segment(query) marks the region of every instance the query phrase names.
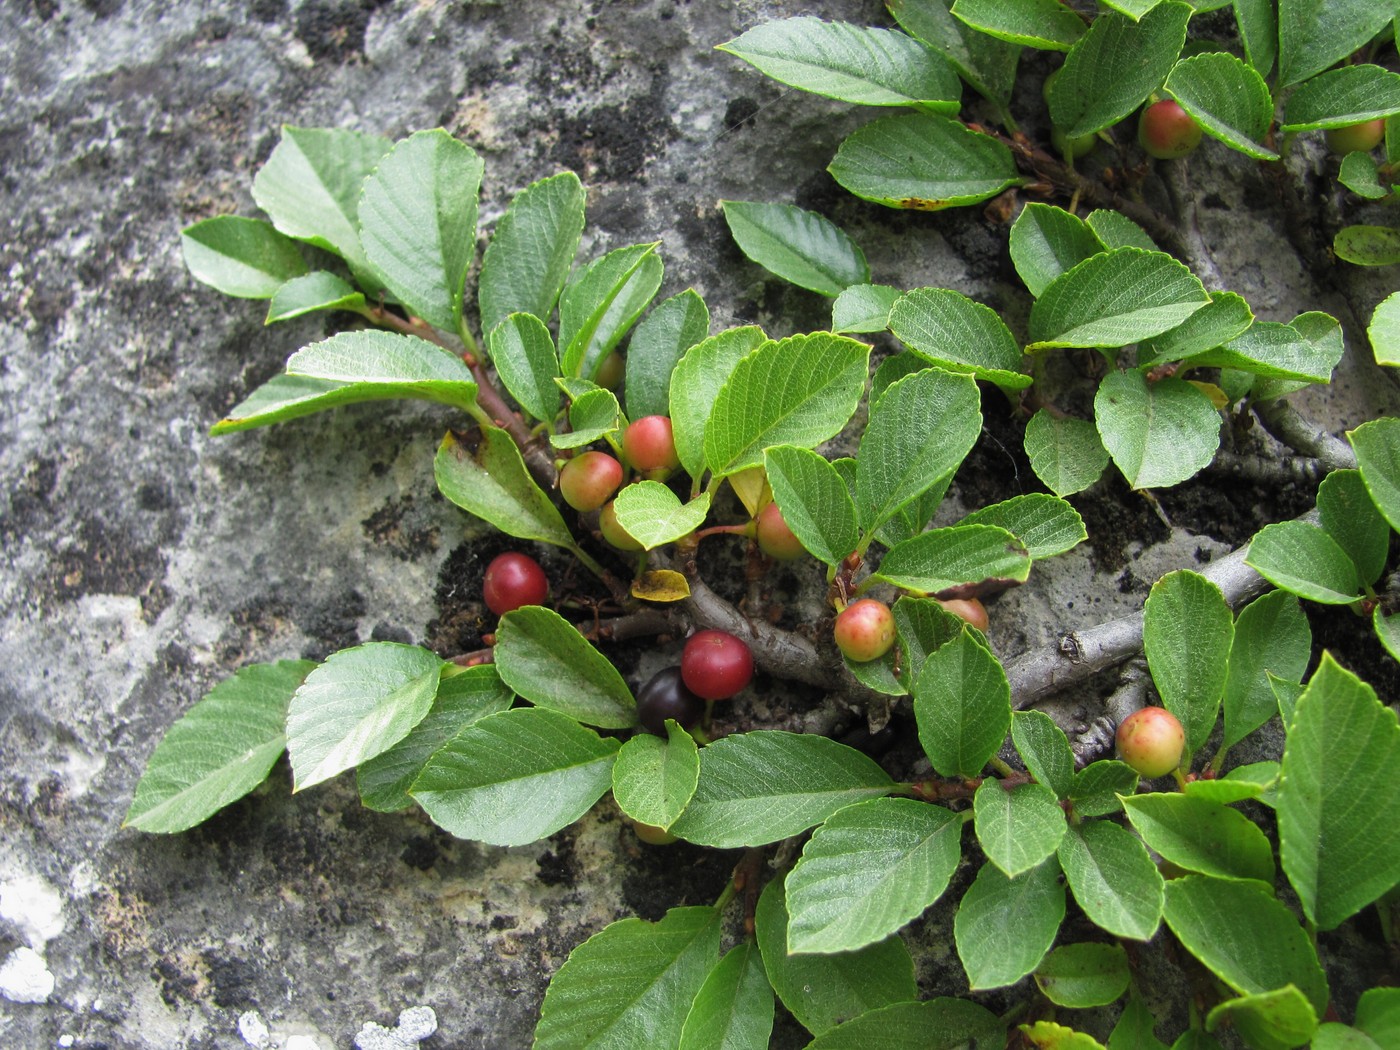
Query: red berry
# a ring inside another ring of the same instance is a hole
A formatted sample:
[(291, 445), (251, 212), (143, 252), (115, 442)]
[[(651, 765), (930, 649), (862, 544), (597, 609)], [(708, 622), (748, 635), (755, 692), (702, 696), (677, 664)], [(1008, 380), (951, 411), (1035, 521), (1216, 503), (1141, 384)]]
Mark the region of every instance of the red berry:
[(624, 432), (622, 440), (623, 453), (631, 467), (644, 475), (663, 474), (679, 466), (679, 460), (674, 441), (671, 421), (667, 416), (653, 415), (634, 420)]
[(1173, 99), (1167, 98), (1154, 103), (1144, 108), (1140, 115), (1138, 131), (1139, 145), (1151, 156), (1158, 159), (1174, 159), (1187, 155), (1196, 149), (1202, 138), (1202, 130), (1193, 118)]
[(1150, 705), (1132, 714), (1119, 725), (1116, 735), (1117, 750), (1120, 758), (1142, 776), (1150, 779), (1166, 775), (1179, 767), (1185, 743), (1184, 731), (1178, 719), (1163, 708)]
[(860, 599), (843, 609), (835, 619), (834, 636), (837, 645), (846, 657), (855, 662), (864, 662), (880, 658), (890, 650), (895, 640), (895, 626), (892, 612), (888, 606), (874, 599)]
[(776, 502), (771, 502), (758, 513), (756, 520), (756, 536), (758, 544), (763, 553), (776, 560), (792, 560), (800, 557), (806, 552), (801, 543), (788, 526)]
[(754, 666), (752, 653), (748, 645), (736, 636), (720, 630), (703, 630), (688, 638), (682, 654), (681, 673), (684, 683), (695, 694), (707, 700), (723, 700), (734, 696), (752, 681)]
[(667, 735), (665, 721), (671, 718), (687, 729), (698, 724), (705, 711), (705, 702), (683, 683), (680, 667), (668, 667), (656, 673), (637, 693), (637, 713), (639, 722), (648, 732), (663, 737)]
[(603, 506), (599, 515), (599, 528), (605, 541), (615, 548), (624, 551), (639, 551), (643, 549), (643, 545), (632, 537), (619, 523), (616, 516), (615, 500)]
[(533, 558), (519, 552), (507, 552), (496, 557), (487, 567), (483, 583), (483, 597), (488, 608), (498, 616), (527, 605), (542, 605), (549, 593), (549, 583), (544, 571)]
[(611, 498), (621, 484), (623, 476), (622, 465), (613, 457), (600, 451), (588, 451), (568, 461), (560, 471), (559, 488), (563, 499), (574, 509), (585, 512), (600, 508)]
[(1343, 127), (1327, 129), (1324, 135), (1328, 147), (1333, 153), (1344, 155), (1353, 152), (1369, 152), (1374, 149), (1385, 139), (1385, 119), (1380, 118), (1373, 120)]
[(947, 611), (956, 615), (972, 626), (985, 632), (988, 626), (989, 620), (987, 612), (982, 603), (976, 597), (967, 599), (959, 599), (939, 600), (939, 604)]

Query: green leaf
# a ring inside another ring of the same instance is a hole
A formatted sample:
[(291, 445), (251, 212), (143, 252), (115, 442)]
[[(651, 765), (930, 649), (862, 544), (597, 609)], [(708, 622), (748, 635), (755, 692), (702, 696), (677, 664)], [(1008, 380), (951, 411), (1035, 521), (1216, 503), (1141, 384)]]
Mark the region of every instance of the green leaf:
[(1390, 5), (1367, 0), (1280, 0), (1278, 7), (1279, 53), (1279, 85), (1286, 86), (1301, 82), (1326, 69), (1357, 50), (1378, 34), (1396, 14)]
[(1376, 1041), (1380, 1047), (1392, 1045), (1400, 1032), (1400, 990), (1393, 987), (1378, 987), (1362, 992), (1355, 1015), (1355, 1026)]
[(405, 737), (427, 714), (436, 695), (444, 662), (430, 651), (416, 646), (387, 642), (374, 642), (332, 654), (323, 664), (311, 671), (292, 697), (287, 711), (286, 736), (296, 792), (308, 788), (383, 752)]
[(651, 301), (663, 280), (663, 266), (655, 251), (659, 242), (626, 246), (612, 251), (582, 268), (564, 289), (560, 299), (559, 344), (562, 370), (565, 376), (596, 380), (599, 367)]
[(883, 656), (876, 659), (864, 661), (854, 661), (842, 654), (842, 663), (856, 680), (873, 691), (889, 696), (906, 696), (908, 691), (901, 676), (896, 671), (898, 664), (898, 653), (892, 649)]
[(1105, 248), (1112, 249), (1127, 247), (1136, 247), (1148, 250), (1159, 250), (1157, 245), (1141, 226), (1120, 212), (1104, 209), (1095, 209), (1084, 218), (1089, 228), (1102, 243)]
[(889, 793), (894, 783), (877, 764), (860, 752), (821, 736), (764, 730), (730, 735), (703, 748), (700, 758), (700, 779), (694, 798), (670, 830), (687, 841), (724, 848), (760, 845), (786, 838), (819, 823), (844, 806)]
[(525, 606), (501, 616), (493, 658), (503, 681), (520, 696), (534, 704), (560, 712), (576, 720), (604, 728), (624, 728), (636, 724), (635, 701), (616, 667), (557, 612), (538, 606)]
[(1056, 347), (1119, 347), (1160, 334), (1179, 325), (1211, 300), (1198, 279), (1183, 265), (1167, 254), (1135, 248), (1120, 248), (1098, 254), (1077, 265), (1050, 283), (1032, 307), (1029, 322), (1031, 341), (1028, 351)]
[(1032, 559), (1040, 559), (1066, 552), (1088, 538), (1083, 519), (1073, 507), (1062, 499), (1043, 493), (1029, 493), (987, 506), (967, 515), (960, 521), (960, 525), (980, 524), (997, 526), (1011, 533), (1027, 550)]
[(1083, 37), (1070, 50), (1047, 96), (1053, 125), (1072, 139), (1109, 127), (1134, 111), (1165, 79), (1185, 43), (1186, 27), (1193, 10), (1187, 3), (1162, 2), (1138, 21), (1111, 11), (1100, 14)]
[(1098, 480), (1109, 461), (1109, 453), (1103, 446), (1094, 423), (1084, 420), (1055, 416), (1042, 407), (1027, 423), (1024, 440), (1026, 453), (1038, 478), (1058, 496), (1062, 497), (1082, 491)]
[(691, 1005), (679, 1042), (679, 1050), (767, 1050), (774, 1021), (774, 995), (766, 975), (758, 946), (751, 941), (733, 947), (709, 973)]
[[(575, 395), (569, 411), (569, 432), (552, 435), (549, 441), (553, 447), (561, 449), (579, 448), (593, 443), (618, 430), (626, 425), (626, 420), (621, 417), (621, 410), (616, 397), (610, 390), (591, 385)], [(581, 384), (588, 381), (574, 379), (573, 384)]]
[(1003, 742), (1011, 723), (1010, 690), (1002, 664), (965, 627), (957, 637), (927, 656), (913, 684), (914, 707), (920, 741), (936, 772), (943, 776), (976, 777)]
[(944, 57), (970, 86), (1004, 110), (1011, 98), (1021, 48), (979, 32), (952, 16), (949, 10), (952, 0), (939, 0), (935, 3), (924, 0), (890, 0), (887, 7), (903, 29)]
[(674, 822), (695, 792), (699, 774), (698, 749), (692, 737), (673, 720), (666, 719), (666, 740), (648, 733), (639, 734), (623, 744), (612, 771), (612, 788), (619, 807), (630, 817), (645, 824), (666, 828)]
[(786, 523), (806, 549), (823, 563), (835, 567), (855, 550), (859, 540), (855, 506), (847, 486), (830, 462), (815, 452), (789, 446), (777, 446), (765, 449), (764, 464), (775, 499)]
[(894, 287), (874, 284), (857, 284), (846, 288), (838, 295), (832, 305), (832, 331), (839, 333), (868, 333), (882, 331), (888, 327), (891, 309), (902, 293)]
[(1365, 486), (1377, 508), (1394, 529), (1400, 530), (1400, 420), (1390, 417), (1369, 421), (1346, 435), (1355, 450), (1358, 466)]
[(1394, 292), (1376, 307), (1367, 330), (1367, 334), (1372, 346), (1374, 359), (1378, 365), (1400, 366), (1400, 292)]
[(1103, 1045), (1090, 1036), (1054, 1022), (1042, 1020), (1029, 1024), (1018, 1025), (1018, 1029), (1024, 1034), (1029, 1043), (1041, 1050), (1104, 1050)]
[(315, 271), (285, 282), (272, 295), (265, 324), (287, 320), (320, 310), (342, 310), (360, 312), (366, 308), (366, 301), (363, 294), (335, 275), (325, 271)]
[(1118, 795), (1131, 795), (1136, 791), (1139, 779), (1137, 773), (1125, 764), (1116, 760), (1099, 760), (1076, 772), (1073, 779), (1070, 796), (1076, 814), (1081, 817), (1105, 816), (1121, 811)]
[(1338, 181), (1359, 196), (1372, 200), (1380, 200), (1390, 196), (1391, 189), (1381, 181), (1380, 171), (1375, 160), (1370, 154), (1357, 151), (1347, 154), (1343, 160), (1338, 175)]
[(1027, 768), (1039, 783), (1047, 787), (1060, 799), (1068, 797), (1071, 790), (1074, 771), (1074, 757), (1065, 734), (1048, 714), (1042, 711), (1013, 711), (1011, 732), (1014, 744)]
[(941, 997), (925, 1002), (901, 1002), (866, 1012), (824, 1033), (808, 1044), (805, 1050), (869, 1050), (872, 1046), (884, 1050), (965, 1050), (968, 1046), (999, 1047), (1005, 1044), (1006, 1037), (1003, 1023), (987, 1009), (968, 1000)]
[(1033, 378), (1020, 372), (1022, 351), (1010, 331), (995, 311), (949, 289), (921, 288), (907, 293), (894, 304), (889, 317), (889, 330), (919, 356), (952, 372), (969, 373), (976, 378), (993, 382), (1007, 391), (1029, 386)]
[(533, 183), (517, 194), (497, 223), (491, 241), (484, 254), (478, 286), (479, 311), (482, 331), (491, 331), (512, 313), (528, 313), (547, 323), (566, 280), (584, 228), (585, 191), (576, 174), (565, 172)]
[(1268, 76), (1273, 66), (1277, 54), (1278, 32), (1276, 5), (1270, 0), (1234, 0), (1233, 5), (1241, 42), (1248, 64), (1262, 76)]
[(1115, 1001), (1128, 990), (1130, 975), (1126, 953), (1120, 944), (1076, 943), (1064, 945), (1053, 950), (1044, 958), (1034, 972), (1035, 982), (1045, 996), (1057, 1005), (1080, 1009), (1106, 1005)]
[(1028, 576), (1031, 560), (1025, 549), (1013, 535), (1004, 529), (986, 525), (960, 525), (926, 531), (896, 545), (887, 552), (875, 574), (878, 578), (904, 589), (934, 594), (965, 585), (989, 580), (1023, 582)]
[(1255, 799), (1269, 806), (1273, 805), (1270, 795), (1277, 781), (1278, 762), (1268, 761), (1237, 767), (1218, 779), (1190, 781), (1185, 788), (1185, 795), (1227, 805), (1248, 799)]
[(1138, 366), (1149, 364), (1154, 365), (1190, 358), (1214, 349), (1244, 333), (1254, 323), (1254, 317), (1246, 301), (1234, 292), (1213, 293), (1211, 302), (1194, 313), (1182, 324), (1144, 343), (1139, 349)]
[(1391, 615), (1387, 616), (1381, 606), (1377, 605), (1373, 613), (1373, 627), (1380, 642), (1393, 658), (1400, 661), (1400, 616)]
[(1173, 1044), (1170, 1050), (1223, 1050), (1220, 1043), (1203, 1029), (1194, 1028), (1186, 1030)]
[(1290, 325), (1270, 322), (1255, 322), (1245, 332), (1213, 350), (1193, 357), (1188, 361), (1191, 367), (1207, 366), (1231, 368), (1274, 379), (1297, 379), (1309, 382), (1330, 382), (1332, 371), (1340, 359), (1342, 347), (1313, 341), (1306, 338)]
[(343, 332), (302, 348), (287, 359), (286, 374), (342, 384), (342, 389), (358, 387), (376, 387), (394, 391), (381, 396), (418, 397), (465, 409), (474, 408), (477, 387), (469, 369), (456, 355), (420, 338), (373, 330)]
[(1125, 1007), (1109, 1039), (1108, 1050), (1169, 1050), (1166, 1046), (1157, 1039), (1155, 1033), (1156, 1019), (1141, 999), (1133, 995)]
[[(875, 539), (888, 548), (912, 538), (922, 532), (936, 514), (953, 479), (953, 472), (950, 471), (937, 480), (935, 484), (918, 497), (898, 509), (875, 533)], [(849, 480), (853, 486), (854, 480), (854, 460), (844, 460), (852, 465)], [(843, 469), (840, 465), (843, 461), (837, 460), (838, 470)]]
[(1373, 501), (1358, 470), (1335, 470), (1322, 480), (1318, 490), (1317, 502), (1321, 525), (1348, 555), (1356, 566), (1361, 583), (1367, 585), (1374, 583), (1382, 573), (1389, 550), (1390, 528)]
[(1192, 477), (1212, 460), (1220, 441), (1220, 415), (1208, 397), (1198, 388), (1179, 379), (1169, 378), (1150, 383), (1141, 371), (1111, 372), (1101, 383), (1095, 397), (1096, 426), (1103, 444), (1133, 489), (1168, 488)]
[[(252, 183), (252, 196), (282, 233), (332, 251), (346, 261), (363, 286), (371, 271), (360, 242), (358, 212), (363, 183), (394, 144), (386, 138), (338, 129), (299, 128), (283, 125), (281, 141), (257, 173)], [(378, 291), (372, 280), (366, 292)]]
[(1242, 813), (1219, 803), (1181, 793), (1148, 793), (1122, 799), (1129, 819), (1148, 846), (1173, 864), (1189, 871), (1231, 879), (1255, 879), (1271, 887), (1275, 873), (1271, 845), (1263, 832)]
[(575, 948), (548, 986), (534, 1035), (533, 1050), (633, 1050), (638, 1047), (677, 1046), (690, 1010), (713, 968), (719, 952), (721, 926), (718, 913), (711, 907), (672, 908), (658, 923), (632, 918), (616, 921)]
[(1389, 226), (1351, 225), (1339, 230), (1334, 238), (1333, 249), (1338, 258), (1357, 265), (1370, 266), (1384, 266), (1400, 263), (1400, 230)]
[(709, 323), (709, 313), (704, 301), (694, 289), (688, 289), (657, 305), (637, 326), (629, 341), (626, 362), (625, 396), (628, 413), (634, 419), (654, 415), (670, 416), (669, 397), (670, 379), (676, 364), (690, 348), (707, 338)]
[(1228, 659), (1234, 634), (1234, 624), (1231, 610), (1219, 587), (1199, 574), (1183, 569), (1162, 576), (1152, 587), (1143, 610), (1143, 639), (1145, 652), (1154, 683), (1166, 709), (1175, 715), (1185, 729), (1187, 750), (1194, 753), (1205, 744), (1214, 727), (1226, 680)]
[(284, 661), (247, 666), (217, 685), (170, 727), (148, 760), (122, 825), (147, 832), (174, 833), (195, 826), (228, 804), (246, 795), (265, 779), (285, 746), (284, 727), (289, 700), (315, 664), (309, 661)]
[(854, 497), (860, 528), (868, 533), (889, 519), (895, 512), (935, 485), (943, 476), (955, 470), (975, 444), (981, 428), (980, 394), (972, 377), (931, 368), (908, 375), (892, 384), (872, 406), (859, 446)]
[(476, 152), (441, 129), (418, 132), (395, 145), (365, 181), (359, 207), (360, 233), (363, 250), (376, 277), (412, 312), (442, 330), (457, 333), (461, 321), (465, 278), (474, 256), (479, 187), (484, 165)]
[(1325, 931), (1333, 928), (1400, 881), (1400, 840), (1392, 833), (1394, 816), (1400, 806), (1400, 783), (1393, 775), (1400, 758), (1400, 729), (1394, 712), (1379, 702), (1373, 689), (1326, 655), (1296, 705), (1282, 759), (1277, 800), (1281, 862), (1309, 920)]
[(1084, 221), (1061, 208), (1033, 201), (1026, 205), (1012, 226), (1009, 239), (1011, 257), (1018, 273), (1034, 297), (1039, 297), (1054, 280), (1079, 264), (1104, 250), (1104, 245)]
[(1164, 880), (1140, 839), (1117, 824), (1102, 819), (1072, 825), (1058, 847), (1058, 858), (1076, 901), (1095, 925), (1119, 937), (1147, 940), (1155, 935), (1162, 913)]
[(703, 524), (710, 507), (710, 493), (704, 493), (684, 504), (669, 488), (659, 482), (642, 480), (628, 485), (619, 492), (614, 504), (618, 521), (626, 532), (649, 551), (693, 532)]
[(281, 234), (270, 224), (256, 219), (233, 216), (218, 216), (193, 224), (182, 231), (181, 242), (184, 261), (192, 276), (228, 295), (242, 298), (271, 299), (284, 284), (307, 273), (307, 264), (294, 242)]
[(1065, 816), (1053, 791), (1044, 785), (1032, 783), (1019, 784), (1008, 788), (995, 778), (986, 778), (974, 795), (975, 827), (979, 843), (988, 859), (1010, 877), (1014, 878), (1038, 865), (1055, 851), (1066, 830)]
[(956, 0), (951, 9), (953, 15), (973, 28), (1005, 42), (1042, 49), (1067, 51), (1085, 34), (1085, 24), (1079, 16), (1056, 0)]
[(991, 136), (969, 130), (959, 121), (929, 114), (912, 114), (877, 119), (845, 138), (828, 170), (836, 181), (855, 196), (891, 207), (929, 211), (984, 201), (1020, 181), (1010, 150)]
[(1065, 913), (1065, 892), (1059, 881), (1059, 865), (1050, 857), (1039, 866), (1012, 880), (991, 863), (984, 864), (961, 900), (953, 923), (956, 947), (973, 991), (1009, 986), (1035, 969), (1051, 946)]
[(966, 625), (962, 619), (944, 609), (935, 600), (905, 596), (900, 597), (893, 606), (897, 635), (903, 656), (904, 672), (903, 681), (910, 682), (916, 679), (928, 655), (960, 636)]
[(1279, 154), (1262, 144), (1272, 123), (1274, 106), (1268, 87), (1259, 71), (1232, 55), (1221, 52), (1209, 52), (1180, 60), (1167, 78), (1164, 89), (1200, 126), (1205, 133), (1230, 147), (1256, 159), (1277, 160)]
[(434, 472), (439, 491), (451, 502), (516, 538), (539, 541), (572, 549), (573, 540), (557, 509), (529, 474), (518, 448), (506, 431), (493, 427), (482, 426), (475, 434), (477, 442), (474, 448), (463, 444), (451, 433), (445, 436), (434, 460)]
[(525, 845), (551, 835), (581, 817), (610, 788), (612, 768), (619, 741), (601, 737), (567, 716), (542, 708), (518, 708), (487, 716), (467, 727), (432, 756), (410, 790), (412, 796), (435, 823), (457, 837), (500, 846)]
[(436, 696), (426, 716), (399, 742), (373, 758), (359, 764), (355, 775), (362, 802), (367, 808), (383, 812), (401, 811), (414, 803), (408, 792), (431, 756), (462, 730), (482, 718), (509, 709), (513, 698), (513, 692), (502, 683), (494, 665), (479, 665), (441, 679)]
[(1259, 1050), (1290, 1050), (1308, 1040), (1318, 1028), (1317, 1013), (1302, 992), (1292, 984), (1273, 991), (1245, 996), (1221, 1002), (1211, 1009), (1207, 1017), (1207, 1030), (1212, 1032), (1225, 1025), (1234, 1029), (1249, 1047)]
[(825, 955), (788, 955), (788, 917), (783, 879), (772, 879), (764, 888), (755, 913), (755, 933), (770, 983), (784, 1005), (805, 1028), (819, 1036), (847, 1020), (895, 1003), (910, 1002), (917, 998), (912, 959), (903, 941), (896, 935), (857, 951)]
[(716, 476), (725, 476), (763, 462), (763, 449), (780, 443), (810, 448), (836, 435), (851, 417), (864, 392), (870, 347), (845, 337), (820, 332), (764, 343), (740, 360), (715, 397), (704, 435), (705, 461)]
[(489, 355), (503, 385), (527, 413), (536, 420), (552, 422), (558, 414), (560, 407), (560, 391), (555, 381), (560, 371), (555, 346), (548, 330), (539, 318), (529, 313), (511, 313), (489, 332), (488, 341)]
[(930, 109), (955, 113), (959, 107), (961, 87), (953, 70), (933, 52), (905, 34), (803, 16), (762, 23), (718, 48), (735, 55), (774, 79), (793, 87), (853, 104), (883, 106), (921, 104)]
[(1349, 604), (1359, 598), (1360, 584), (1354, 565), (1343, 549), (1322, 528), (1300, 521), (1289, 521), (1268, 525), (1253, 537), (1245, 555), (1246, 563), (1275, 585), (1299, 596), (1326, 604)]
[(866, 284), (870, 279), (870, 271), (863, 252), (848, 235), (824, 216), (793, 205), (722, 200), (720, 204), (732, 235), (745, 255), (774, 274), (800, 287), (834, 298), (850, 286)]
[(1163, 912), (1167, 923), (1184, 947), (1236, 992), (1260, 995), (1291, 983), (1301, 990), (1319, 1013), (1326, 1009), (1328, 993), (1326, 980), (1309, 937), (1285, 905), (1254, 883), (1192, 875), (1168, 881)]
[(679, 361), (671, 375), (671, 432), (685, 472), (697, 480), (705, 473), (705, 436), (715, 398), (738, 364), (767, 338), (756, 324), (740, 328), (730, 328), (691, 347)]
[(948, 810), (910, 799), (879, 798), (846, 807), (833, 815), (809, 838), (799, 861), (786, 878), (788, 921), (787, 946), (790, 952), (831, 953), (857, 950), (885, 938), (919, 915), (941, 897), (959, 863), (962, 820)]
[(1221, 746), (1227, 749), (1242, 740), (1277, 712), (1277, 702), (1268, 678), (1269, 671), (1291, 680), (1301, 680), (1310, 658), (1312, 636), (1307, 620), (1296, 598), (1284, 591), (1273, 591), (1258, 598), (1243, 609), (1236, 621), (1223, 697), (1224, 733)]
[(1311, 1050), (1384, 1050), (1383, 1046), (1353, 1027), (1336, 1022), (1326, 1022), (1318, 1026), (1309, 1045)]

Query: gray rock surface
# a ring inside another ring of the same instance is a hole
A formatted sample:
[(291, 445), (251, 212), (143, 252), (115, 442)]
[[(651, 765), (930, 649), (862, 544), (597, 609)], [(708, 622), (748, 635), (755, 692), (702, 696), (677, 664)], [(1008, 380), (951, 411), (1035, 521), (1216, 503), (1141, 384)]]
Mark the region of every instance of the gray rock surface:
[[(444, 416), (433, 408), (358, 406), (265, 431), (211, 440), (208, 426), (328, 324), (321, 318), (263, 330), (261, 305), (230, 300), (191, 280), (181, 264), (178, 229), (215, 213), (255, 214), (248, 185), (286, 122), (393, 134), (442, 124), (484, 154), (483, 224), (525, 183), (569, 166), (590, 186), (588, 253), (659, 237), (667, 261), (666, 295), (692, 285), (707, 298), (716, 326), (757, 321), (777, 335), (824, 326), (827, 303), (766, 277), (734, 249), (715, 202), (723, 198), (793, 201), (825, 212), (856, 234), (882, 283), (955, 287), (1023, 320), (1029, 302), (1006, 262), (1003, 232), (974, 208), (937, 216), (885, 212), (840, 193), (823, 170), (841, 137), (869, 115), (777, 86), (712, 47), (764, 19), (805, 12), (876, 24), (886, 17), (878, 2), (717, 0), (262, 0), (164, 4), (143, 0), (15, 0), (0, 7), (0, 544), (0, 974), (0, 1046), (118, 1048), (348, 1047), (363, 1029), (431, 1047), (527, 1047), (546, 981), (577, 942), (615, 918), (714, 899), (735, 856), (641, 848), (608, 805), (545, 843), (507, 850), (456, 841), (413, 814), (379, 815), (359, 808), (349, 777), (292, 797), (284, 766), (255, 794), (183, 836), (143, 836), (119, 827), (138, 776), (162, 732), (213, 684), (247, 661), (315, 657), (369, 639), (415, 640), (450, 654), (479, 629), (472, 582), (493, 550), (470, 522), (434, 494), (430, 459)], [(999, 605), (995, 642), (1008, 654), (1136, 607), (1156, 575), (1236, 545), (1271, 514), (1207, 495), (1163, 496), (1193, 527), (1168, 531), (1122, 488), (1093, 507), (1090, 546), (1061, 559)], [(1388, 290), (1370, 273), (1320, 285), (1290, 246), (1254, 164), (1214, 148), (1193, 164), (1209, 195), (1202, 225), (1226, 279), (1270, 319), (1313, 308), (1338, 313), (1360, 349), (1358, 321)], [(1355, 355), (1335, 387), (1313, 401), (1337, 429), (1395, 404), (1394, 389)], [(956, 495), (968, 507), (1032, 482), (992, 434)], [(942, 916), (914, 929), (922, 982), (931, 995), (965, 990)], [(438, 1031), (393, 1029), (409, 1008), (431, 1008)], [(805, 1041), (790, 1027), (780, 1045)]]

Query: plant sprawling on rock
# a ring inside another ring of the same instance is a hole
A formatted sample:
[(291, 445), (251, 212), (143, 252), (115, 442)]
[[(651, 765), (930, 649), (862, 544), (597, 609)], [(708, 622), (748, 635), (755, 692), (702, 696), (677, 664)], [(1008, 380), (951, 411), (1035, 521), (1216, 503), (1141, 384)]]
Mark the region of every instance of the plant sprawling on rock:
[[(302, 348), (213, 428), (217, 434), (268, 425), (351, 402), (418, 397), (454, 412), (433, 464), (441, 495), (522, 544), (560, 548), (583, 570), (552, 578), (521, 550), (495, 559), (483, 600), (500, 618), (487, 650), (453, 655), (379, 641), (309, 661), (251, 665), (218, 686), (171, 728), (150, 759), (125, 822), (153, 833), (185, 830), (258, 785), (285, 748), (297, 791), (354, 768), (364, 805), (387, 812), (416, 805), (451, 834), (504, 847), (535, 842), (578, 819), (608, 793), (645, 840), (748, 850), (714, 906), (675, 908), (657, 923), (623, 919), (578, 946), (549, 985), (536, 1047), (766, 1047), (778, 998), (822, 1047), (1102, 1046), (1055, 1013), (1126, 1001), (1108, 1047), (1160, 1047), (1129, 944), (1170, 935), (1208, 974), (1177, 1047), (1210, 1048), (1227, 1028), (1249, 1047), (1385, 1047), (1400, 1028), (1400, 990), (1369, 990), (1346, 1026), (1336, 1018), (1316, 939), (1374, 904), (1393, 939), (1400, 871), (1400, 725), (1371, 688), (1326, 653), (1317, 664), (1300, 598), (1364, 612), (1387, 650), (1400, 653), (1400, 627), (1383, 583), (1400, 511), (1400, 420), (1373, 420), (1329, 446), (1315, 514), (1266, 527), (1238, 554), (1157, 580), (1139, 618), (1069, 635), (1056, 651), (998, 659), (980, 600), (1025, 582), (1035, 561), (1072, 550), (1087, 534), (1068, 497), (1095, 484), (1111, 462), (1134, 490), (1181, 484), (1217, 457), (1223, 422), (1255, 414), (1276, 434), (1303, 432), (1281, 396), (1330, 377), (1344, 350), (1340, 325), (1324, 313), (1261, 322), (1180, 228), (1070, 166), (1079, 148), (1137, 150), (1111, 129), (1143, 105), (1173, 121), (1156, 155), (1185, 153), (1192, 127), (1256, 159), (1275, 162), (1293, 135), (1400, 114), (1400, 76), (1367, 62), (1333, 68), (1389, 25), (1361, 4), (1343, 18), (1297, 0), (1233, 5), (1243, 52), (1185, 44), (1194, 15), (1217, 4), (1119, 0), (1090, 20), (1053, 0), (891, 2), (903, 32), (800, 18), (758, 26), (723, 47), (785, 83), (848, 101), (908, 110), (870, 123), (845, 141), (830, 171), (852, 193), (888, 206), (931, 210), (997, 199), (1010, 226), (1010, 257), (1032, 300), (1023, 341), (995, 311), (951, 289), (873, 285), (864, 252), (826, 218), (790, 205), (723, 201), (724, 216), (744, 253), (779, 276), (833, 299), (831, 330), (772, 338), (754, 325), (711, 333), (707, 306), (692, 289), (653, 305), (664, 274), (657, 243), (631, 244), (579, 263), (585, 190), (566, 172), (520, 191), (496, 225), (470, 296), (482, 162), (441, 129), (400, 140), (290, 126), (253, 184), (270, 222), (224, 215), (185, 230), (185, 258), (194, 275), (228, 294), (269, 300), (268, 322), (322, 310), (350, 311), (367, 323)], [(920, 754), (887, 762), (790, 722), (714, 719), (707, 703), (766, 689), (774, 678), (823, 686), (857, 709), (911, 709)], [(1044, 487), (930, 527), (981, 429), (983, 391), (1025, 408), (1025, 452)], [(1141, 653), (1161, 706), (1125, 685), (1119, 762), (1093, 734), (1071, 736), (1035, 702)], [(944, 897), (965, 858), (978, 866), (957, 903), (953, 937), (973, 998), (920, 1000), (902, 928)], [(1040, 124), (1064, 161), (1022, 135), (1008, 109), (1024, 49), (1065, 51)], [(827, 618), (807, 631), (761, 614), (774, 560), (826, 587)], [(1057, 406), (1043, 362), (1068, 350), (1098, 350), (1107, 363), (1082, 419)], [(678, 660), (633, 691), (607, 654), (622, 640), (689, 637)], [(742, 543), (749, 597), (735, 606), (701, 572), (699, 546)], [(1229, 750), (1277, 716), (1287, 736), (1281, 757), (1228, 768)], [(1378, 361), (1400, 363), (1400, 322), (1388, 300), (1371, 327)], [(983, 96), (1000, 130), (958, 119), (963, 81)], [(886, 333), (901, 347), (879, 360), (854, 334)], [(845, 458), (819, 452), (862, 413)], [(1017, 986), (999, 1016), (978, 993)], [(297, 241), (339, 257), (313, 271)], [(1019, 207), (1016, 192), (1067, 200)], [(778, 873), (760, 885), (773, 844)], [(1275, 92), (1286, 99), (1275, 142)]]

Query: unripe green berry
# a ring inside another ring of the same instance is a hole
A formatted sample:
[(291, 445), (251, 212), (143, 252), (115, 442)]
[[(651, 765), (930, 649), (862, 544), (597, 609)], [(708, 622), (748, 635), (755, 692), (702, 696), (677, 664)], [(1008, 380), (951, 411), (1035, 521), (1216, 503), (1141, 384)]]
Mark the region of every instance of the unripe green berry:
[(1352, 152), (1369, 152), (1377, 147), (1385, 138), (1385, 119), (1377, 119), (1343, 127), (1327, 129), (1325, 133), (1325, 140), (1329, 150), (1337, 155), (1345, 155)]
[(643, 545), (626, 532), (617, 520), (614, 500), (606, 504), (601, 510), (599, 516), (599, 528), (605, 541), (615, 548), (624, 551), (639, 551), (643, 549)]

